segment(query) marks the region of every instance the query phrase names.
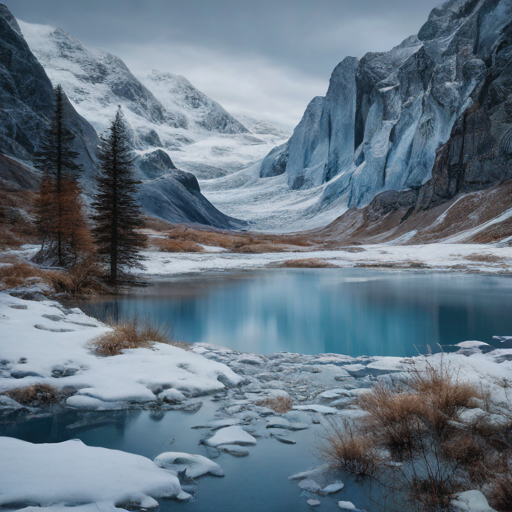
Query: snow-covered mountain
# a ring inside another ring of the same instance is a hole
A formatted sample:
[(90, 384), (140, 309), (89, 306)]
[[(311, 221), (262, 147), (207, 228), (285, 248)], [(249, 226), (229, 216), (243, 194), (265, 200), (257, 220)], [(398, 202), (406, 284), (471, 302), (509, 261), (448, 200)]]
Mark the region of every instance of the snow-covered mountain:
[(42, 65), (54, 85), (60, 83), (76, 110), (95, 127), (100, 135), (108, 126), (118, 105), (122, 106), (131, 129), (134, 145), (141, 154), (159, 148), (167, 152), (177, 166), (202, 178), (216, 177), (241, 169), (263, 157), (276, 143), (283, 142), (287, 137), (285, 133), (254, 135), (238, 120), (230, 114), (219, 104), (198, 90), (184, 77), (157, 71), (153, 71), (137, 78), (120, 59), (101, 49), (88, 48), (70, 34), (58, 28), (20, 22), (20, 27), (32, 51)]
[[(32, 167), (31, 162), (40, 144), (42, 136), (49, 125), (53, 114), (53, 86), (44, 69), (29, 48), (17, 22), (6, 6), (0, 4), (0, 187), (5, 190), (37, 190), (41, 174)], [(140, 153), (137, 158), (138, 177), (144, 181), (139, 190), (138, 198), (145, 213), (174, 222), (197, 223), (226, 228), (238, 226), (243, 224), (219, 212), (201, 193), (198, 182), (193, 175), (176, 168), (168, 154), (159, 149), (149, 149)], [(67, 123), (75, 135), (74, 148), (78, 153), (83, 172), (80, 178), (87, 202), (94, 191), (94, 175), (97, 169), (97, 158), (96, 153), (99, 140), (94, 127), (78, 113), (67, 99), (65, 104)], [(122, 76), (130, 80), (130, 73), (122, 64), (99, 51), (101, 65), (87, 67), (84, 62), (79, 63), (80, 51), (77, 52), (75, 72), (81, 65), (84, 70), (83, 82), (100, 83), (98, 90), (92, 87), (90, 93), (96, 95), (93, 99), (101, 101), (101, 95), (108, 97), (107, 88), (101, 86), (102, 76), (108, 74), (102, 66), (112, 62)], [(136, 88), (136, 82), (130, 84), (111, 86), (134, 108), (138, 105), (146, 105), (149, 111), (139, 113), (150, 119), (156, 119), (165, 113), (150, 93)], [(63, 59), (58, 62), (63, 78), (70, 77), (65, 65), (70, 62)], [(62, 45), (70, 60), (77, 47)], [(91, 101), (89, 113), (95, 108), (99, 111), (102, 107)]]

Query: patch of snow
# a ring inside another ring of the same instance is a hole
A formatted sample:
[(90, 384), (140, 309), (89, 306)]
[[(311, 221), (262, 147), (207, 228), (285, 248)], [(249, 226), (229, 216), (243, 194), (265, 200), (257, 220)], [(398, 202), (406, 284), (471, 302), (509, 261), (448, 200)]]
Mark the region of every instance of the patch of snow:
[(151, 460), (144, 457), (115, 450), (87, 446), (78, 440), (49, 444), (35, 444), (7, 437), (0, 437), (0, 452), (2, 456), (0, 467), (0, 505), (4, 506), (16, 503), (32, 503), (45, 507), (55, 504), (72, 506), (81, 503), (107, 504), (111, 506), (129, 502), (139, 502), (142, 507), (151, 508), (158, 505), (154, 498), (169, 498), (176, 497), (182, 492), (178, 479), (173, 475), (157, 467)]
[[(0, 375), (0, 391), (22, 386), (43, 383), (59, 388), (66, 386), (77, 389), (77, 394), (69, 398), (67, 404), (73, 407), (91, 409), (114, 409), (122, 402), (144, 402), (157, 400), (153, 390), (166, 389), (158, 398), (171, 397), (180, 401), (186, 396), (198, 396), (222, 390), (226, 386), (218, 379), (235, 386), (243, 379), (224, 364), (205, 358), (199, 354), (166, 344), (156, 343), (152, 349), (144, 348), (126, 350), (123, 354), (110, 357), (97, 357), (91, 352), (90, 341), (109, 330), (107, 326), (96, 327), (97, 322), (78, 310), (74, 310), (67, 318), (76, 322), (74, 333), (59, 333), (33, 328), (48, 315), (54, 314), (61, 308), (60, 304), (47, 300), (38, 302), (19, 299), (0, 292), (0, 308), (12, 305), (26, 305), (27, 309), (9, 308), (9, 318), (0, 318), (0, 326), (3, 335), (0, 340), (0, 358), (11, 362), (9, 373), (22, 372), (29, 375), (19, 380)], [(60, 378), (53, 376), (55, 367), (66, 367), (70, 361), (80, 370), (73, 375)], [(27, 358), (24, 364), (17, 363), (23, 358)]]
[(256, 439), (247, 432), (238, 426), (231, 426), (218, 430), (215, 435), (206, 441), (207, 445), (215, 447), (223, 445), (234, 445), (247, 446), (256, 445), (257, 443)]
[(451, 502), (452, 507), (459, 512), (496, 512), (489, 505), (486, 498), (480, 491), (474, 490), (464, 492), (456, 494), (456, 499)]
[(185, 470), (185, 476), (194, 479), (207, 474), (223, 477), (224, 473), (220, 465), (201, 455), (194, 455), (178, 452), (166, 452), (158, 456), (154, 459), (154, 463), (159, 467), (163, 468), (171, 472), (172, 474), (177, 475)]
[(293, 410), (315, 412), (323, 414), (334, 414), (338, 412), (338, 410), (334, 408), (322, 405), (319, 405), (312, 404), (308, 405), (301, 405), (293, 406)]

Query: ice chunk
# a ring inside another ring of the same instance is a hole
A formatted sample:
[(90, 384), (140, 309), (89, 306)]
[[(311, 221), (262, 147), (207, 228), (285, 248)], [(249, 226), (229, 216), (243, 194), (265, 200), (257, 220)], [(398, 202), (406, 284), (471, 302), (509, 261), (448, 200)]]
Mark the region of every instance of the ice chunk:
[(192, 478), (196, 478), (208, 474), (216, 476), (224, 476), (224, 473), (220, 465), (203, 456), (190, 454), (179, 452), (167, 452), (161, 454), (154, 459), (155, 464), (160, 467), (172, 471), (173, 474), (177, 474), (185, 470), (185, 476)]
[(206, 441), (206, 445), (213, 446), (230, 445), (232, 444), (244, 446), (256, 445), (257, 443), (256, 439), (239, 426), (231, 426), (218, 430), (214, 436)]
[(322, 489), (322, 494), (327, 495), (336, 493), (340, 491), (344, 488), (344, 484), (341, 482), (335, 482), (335, 483), (328, 485)]
[(355, 510), (356, 508), (354, 504), (348, 501), (340, 501), (338, 502), (338, 506), (340, 509), (347, 510)]
[(321, 487), (317, 482), (310, 478), (306, 478), (308, 479), (301, 480), (298, 485), (302, 489), (306, 491), (316, 493), (320, 491), (321, 491)]
[(318, 405), (312, 404), (310, 405), (305, 405), (293, 406), (294, 411), (295, 410), (304, 411), (317, 412), (323, 414), (334, 414), (338, 412), (338, 410), (334, 408), (322, 405)]

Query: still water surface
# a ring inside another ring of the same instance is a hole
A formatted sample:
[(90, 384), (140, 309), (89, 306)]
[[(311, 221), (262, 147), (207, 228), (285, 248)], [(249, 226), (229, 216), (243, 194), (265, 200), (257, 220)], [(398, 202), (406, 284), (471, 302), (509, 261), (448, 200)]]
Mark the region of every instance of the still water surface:
[[(204, 434), (204, 430), (195, 430), (190, 427), (203, 424), (212, 418), (216, 410), (215, 404), (207, 400), (201, 410), (195, 413), (187, 413), (176, 411), (158, 415), (145, 411), (94, 412), (65, 411), (37, 419), (7, 424), (0, 424), (0, 436), (14, 437), (34, 443), (54, 443), (76, 438), (88, 445), (120, 450), (144, 456), (152, 459), (163, 452), (172, 451), (200, 454), (214, 459), (224, 470), (225, 478), (206, 476), (197, 480), (196, 499), (191, 503), (181, 503), (171, 500), (159, 500), (161, 512), (311, 512), (305, 500), (315, 496), (302, 493), (296, 482), (288, 481), (288, 476), (318, 465), (317, 447), (321, 441), (318, 436), (324, 432), (320, 427), (292, 433), (297, 445), (285, 445), (272, 438), (259, 438), (256, 446), (248, 448), (250, 455), (242, 458), (207, 450), (204, 445), (199, 445), (199, 440)], [(322, 499), (322, 511), (327, 512), (340, 511), (336, 501), (349, 500), (369, 512), (402, 512), (403, 508), (381, 507), (375, 490), (353, 480), (348, 474), (337, 475), (346, 485), (342, 492)]]
[(436, 352), (441, 344), (449, 352), (450, 345), (467, 340), (477, 340), (499, 345), (491, 340), (494, 335), (512, 335), (512, 279), (505, 276), (437, 273), (376, 271), (363, 269), (335, 269), (279, 270), (275, 269), (241, 274), (203, 275), (156, 282), (146, 289), (120, 297), (109, 297), (78, 305), (89, 314), (101, 319), (148, 315), (159, 322), (172, 324), (175, 338), (186, 341), (214, 343), (238, 350), (265, 354), (286, 351), (309, 354), (338, 353), (356, 356), (411, 356), (426, 352), (429, 345)]

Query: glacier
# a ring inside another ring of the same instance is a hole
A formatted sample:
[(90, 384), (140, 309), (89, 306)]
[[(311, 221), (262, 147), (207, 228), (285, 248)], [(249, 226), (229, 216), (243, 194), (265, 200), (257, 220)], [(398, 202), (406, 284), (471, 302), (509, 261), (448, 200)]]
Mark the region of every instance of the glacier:
[[(510, 158), (512, 151), (512, 38), (511, 34), (512, 0), (450, 0), (431, 12), (428, 20), (416, 36), (411, 36), (388, 52), (370, 53), (361, 58), (347, 57), (333, 71), (326, 95), (312, 100), (289, 140), (273, 150), (250, 171), (209, 182), (205, 187), (206, 195), (220, 208), (232, 215), (248, 219), (246, 203), (239, 203), (240, 194), (251, 201), (250, 208), (265, 211), (265, 215), (257, 214), (253, 217), (259, 228), (286, 231), (317, 227), (353, 208), (365, 208), (382, 193), (382, 200), (410, 207), (427, 209), (462, 192), (489, 187), (512, 177)], [(301, 197), (307, 199), (301, 204), (297, 204)]]

